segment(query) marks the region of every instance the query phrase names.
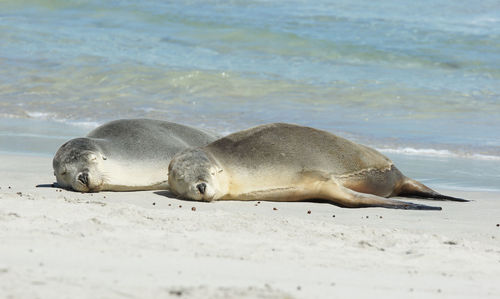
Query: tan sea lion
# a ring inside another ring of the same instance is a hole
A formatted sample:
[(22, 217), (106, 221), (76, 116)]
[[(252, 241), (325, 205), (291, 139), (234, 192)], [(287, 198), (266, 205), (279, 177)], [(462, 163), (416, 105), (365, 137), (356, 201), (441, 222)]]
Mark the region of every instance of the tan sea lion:
[(441, 210), (441, 208), (389, 199), (385, 197), (399, 196), (431, 198), (438, 200), (468, 201), (463, 199), (442, 195), (416, 181), (405, 176), (393, 165), (392, 161), (375, 150), (334, 135), (328, 132), (291, 124), (277, 123), (260, 126), (231, 134), (202, 147), (186, 150), (175, 155), (169, 166), (169, 182), (171, 191), (184, 198), (206, 201), (221, 200), (254, 200), (287, 201), (323, 200), (344, 207), (356, 208), (361, 207), (379, 207), (405, 209)]
[(146, 190), (161, 189), (167, 189), (167, 171), (170, 160), (178, 152), (188, 148), (205, 145), (220, 137), (215, 134), (180, 124), (164, 121), (148, 119), (122, 119), (107, 123), (91, 131), (86, 137), (72, 139), (62, 145), (57, 152), (53, 160), (54, 173), (59, 187), (70, 189), (81, 192)]

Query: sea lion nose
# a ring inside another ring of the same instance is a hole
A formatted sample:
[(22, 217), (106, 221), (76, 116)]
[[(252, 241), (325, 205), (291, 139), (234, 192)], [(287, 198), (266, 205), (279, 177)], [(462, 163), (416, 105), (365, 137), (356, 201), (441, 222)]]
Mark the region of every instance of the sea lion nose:
[(88, 173), (87, 172), (83, 172), (78, 175), (78, 180), (80, 181), (86, 185), (88, 185), (89, 179)]
[(204, 194), (206, 190), (206, 185), (205, 183), (201, 183), (196, 186), (196, 187), (202, 195), (203, 194)]

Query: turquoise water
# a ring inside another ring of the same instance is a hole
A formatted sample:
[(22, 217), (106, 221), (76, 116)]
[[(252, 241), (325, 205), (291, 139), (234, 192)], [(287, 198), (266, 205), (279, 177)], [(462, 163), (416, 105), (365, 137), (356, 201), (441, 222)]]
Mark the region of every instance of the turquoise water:
[(496, 1), (394, 1), (173, 1), (95, 1), (5, 0), (0, 2), (0, 152), (16, 152), (50, 156), (67, 139), (85, 134), (92, 128), (109, 120), (128, 117), (147, 117), (175, 121), (226, 133), (268, 122), (290, 122), (317, 127), (378, 148), (396, 162), (405, 173), (426, 181), (430, 186), (460, 189), (500, 189), (500, 3)]

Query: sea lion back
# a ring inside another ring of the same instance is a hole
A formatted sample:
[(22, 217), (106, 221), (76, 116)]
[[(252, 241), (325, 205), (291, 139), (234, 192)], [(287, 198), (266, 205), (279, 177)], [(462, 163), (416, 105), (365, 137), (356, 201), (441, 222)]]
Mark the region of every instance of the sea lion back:
[(375, 150), (352, 142), (325, 131), (319, 130), (313, 128), (281, 123), (275, 123), (257, 127), (231, 134), (208, 145), (206, 149), (220, 153), (221, 160), (232, 160), (226, 162), (238, 163), (243, 167), (252, 169), (261, 165), (281, 165), (285, 167), (293, 167), (298, 171), (318, 170), (335, 175), (341, 175), (365, 169), (372, 168), (380, 169), (389, 167), (393, 163), (387, 158)]

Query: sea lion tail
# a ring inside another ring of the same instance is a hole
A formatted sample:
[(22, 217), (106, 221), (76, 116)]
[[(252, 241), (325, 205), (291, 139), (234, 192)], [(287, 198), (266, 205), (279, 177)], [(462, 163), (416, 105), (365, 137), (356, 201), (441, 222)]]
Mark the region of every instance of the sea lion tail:
[(437, 200), (445, 200), (461, 202), (468, 202), (470, 201), (465, 199), (444, 195), (439, 193), (435, 191), (421, 183), (415, 180), (409, 178), (405, 178), (405, 180), (399, 189), (399, 192), (394, 195), (399, 196), (417, 198), (425, 198)]

